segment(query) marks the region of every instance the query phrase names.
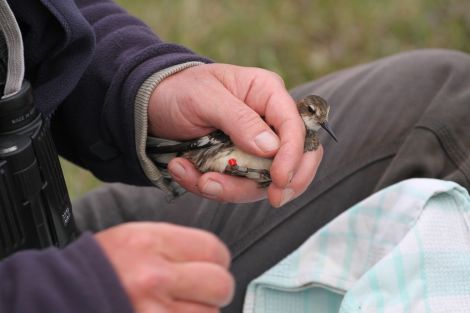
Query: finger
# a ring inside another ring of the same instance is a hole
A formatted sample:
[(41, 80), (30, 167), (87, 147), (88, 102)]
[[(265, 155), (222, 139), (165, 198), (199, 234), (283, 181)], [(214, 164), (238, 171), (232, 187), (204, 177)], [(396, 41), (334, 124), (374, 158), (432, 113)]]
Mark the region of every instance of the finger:
[(202, 195), (198, 188), (198, 182), (202, 175), (194, 166), (192, 162), (184, 158), (173, 158), (168, 165), (168, 170), (174, 181), (175, 181), (188, 191), (195, 194)]
[(189, 191), (207, 198), (225, 202), (229, 202), (240, 203), (257, 201), (266, 198), (267, 194), (267, 189), (259, 188), (256, 182), (252, 180), (228, 175), (215, 172), (211, 172), (203, 174), (196, 170), (190, 161), (182, 158), (174, 158), (169, 164), (168, 168), (172, 176), (176, 182)]
[(274, 159), (271, 169), (271, 176), (274, 184), (280, 187), (285, 187), (296, 173), (303, 154), (303, 148), (305, 137), (305, 126), (299, 114), (296, 104), (285, 88), (284, 83), (280, 77), (274, 73), (258, 69), (256, 77), (248, 93), (245, 98), (245, 102), (259, 114), (265, 117), (266, 122), (274, 128), (280, 140), (280, 147)]
[(280, 145), (279, 137), (276, 134), (257, 112), (256, 112), (221, 86), (220, 92), (213, 92), (207, 100), (205, 104), (205, 119), (209, 125), (214, 125), (214, 127), (221, 130), (229, 136), (233, 142), (243, 150), (249, 153), (264, 157), (274, 156)]
[(171, 297), (178, 301), (189, 301), (211, 306), (221, 307), (227, 305), (232, 300), (234, 292), (234, 280), (231, 274), (223, 268), (214, 264), (208, 263), (191, 262), (189, 263), (183, 263), (173, 264), (173, 272), (175, 276), (174, 282), (169, 291)]
[(304, 192), (312, 182), (321, 161), (323, 154), (323, 148), (321, 145), (318, 150), (305, 153), (300, 163), (299, 169), (289, 185), (285, 188), (280, 188), (272, 184), (268, 190), (268, 197), (271, 204), (276, 207), (279, 207), (284, 205)]
[(231, 258), (230, 253), (226, 246), (214, 235), (206, 231), (164, 223), (148, 223), (150, 229), (151, 243), (150, 247), (154, 249), (158, 254), (173, 262), (183, 262), (194, 261), (209, 262), (217, 264), (225, 268), (229, 267)]
[(273, 182), (276, 186), (283, 187), (287, 186), (298, 171), (299, 165), (304, 153), (305, 127), (301, 119), (295, 104), (289, 96), (284, 98), (283, 103), (277, 102), (283, 98), (275, 99), (273, 98), (272, 102), (268, 105), (268, 113), (266, 119), (276, 130), (281, 141), (281, 145), (273, 161), (271, 169), (271, 175)]
[(139, 303), (135, 308), (135, 312), (144, 313), (160, 312), (161, 313), (216, 313), (220, 312), (219, 308), (198, 303), (185, 302), (181, 301), (174, 301), (167, 303), (164, 302), (159, 299), (151, 299), (143, 303)]
[[(260, 188), (256, 182), (250, 179), (228, 175), (215, 172), (210, 172), (202, 175), (199, 181), (199, 189), (204, 196), (224, 202), (241, 203), (252, 202), (261, 200), (267, 198), (267, 192), (266, 188)], [(216, 187), (214, 190), (214, 186), (220, 186), (220, 192)], [(209, 193), (216, 189), (217, 193)]]
[[(214, 306), (210, 306), (197, 303), (186, 302), (182, 302), (178, 301), (180, 302), (174, 302), (170, 307), (165, 313), (216, 313), (220, 312), (219, 308), (218, 308)], [(161, 312), (160, 311), (153, 311), (148, 311), (151, 312)]]

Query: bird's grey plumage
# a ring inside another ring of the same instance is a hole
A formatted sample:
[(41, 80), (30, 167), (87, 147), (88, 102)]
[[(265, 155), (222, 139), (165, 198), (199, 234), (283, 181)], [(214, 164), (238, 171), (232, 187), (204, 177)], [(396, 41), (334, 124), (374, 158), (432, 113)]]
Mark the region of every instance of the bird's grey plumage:
[(227, 141), (218, 143), (206, 148), (191, 150), (182, 155), (184, 157), (192, 161), (196, 167), (202, 172), (216, 171), (220, 171), (214, 163), (215, 161), (228, 156), (234, 152), (235, 147), (229, 138)]

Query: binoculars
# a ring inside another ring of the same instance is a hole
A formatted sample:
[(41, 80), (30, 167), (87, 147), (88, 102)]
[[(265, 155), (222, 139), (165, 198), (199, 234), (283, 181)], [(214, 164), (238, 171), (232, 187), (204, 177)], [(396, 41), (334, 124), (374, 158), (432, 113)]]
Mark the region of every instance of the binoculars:
[(25, 81), (20, 91), (14, 95), (0, 99), (0, 259), (5, 257), (19, 250), (28, 249), (39, 249), (51, 246), (63, 247), (77, 235), (72, 212), (71, 205), (56, 149), (51, 136), (49, 119), (43, 116), (34, 106), (31, 85)]

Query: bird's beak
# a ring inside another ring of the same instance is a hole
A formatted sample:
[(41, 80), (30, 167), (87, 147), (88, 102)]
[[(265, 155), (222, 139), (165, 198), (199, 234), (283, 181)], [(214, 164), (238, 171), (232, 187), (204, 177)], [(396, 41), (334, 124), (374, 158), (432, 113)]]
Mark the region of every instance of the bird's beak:
[(320, 126), (332, 137), (334, 141), (338, 142), (338, 141), (335, 135), (331, 129), (329, 127), (327, 122), (323, 122), (325, 123), (319, 123)]

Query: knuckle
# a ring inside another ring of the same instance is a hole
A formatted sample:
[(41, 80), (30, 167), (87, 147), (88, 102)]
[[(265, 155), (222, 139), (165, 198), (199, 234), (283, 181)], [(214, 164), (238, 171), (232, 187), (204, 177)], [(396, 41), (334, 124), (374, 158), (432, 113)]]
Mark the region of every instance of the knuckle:
[(162, 262), (158, 262), (161, 264), (152, 264), (152, 266), (149, 266), (140, 271), (136, 276), (136, 280), (135, 281), (137, 290), (141, 290), (145, 291), (152, 290), (158, 291), (159, 290), (166, 290), (170, 288), (174, 283), (174, 274), (172, 270)]
[(269, 70), (263, 69), (259, 69), (259, 70), (258, 74), (260, 78), (264, 78), (264, 79), (269, 81), (273, 81), (283, 86), (285, 85), (283, 78), (277, 73)]
[[(239, 107), (241, 108), (237, 108), (234, 112), (234, 117), (230, 124), (234, 125), (242, 125), (243, 129), (247, 129), (260, 128), (258, 127), (263, 124), (259, 123), (262, 122), (260, 116), (253, 111), (247, 107)], [(237, 129), (241, 128), (238, 126)]]
[(271, 77), (279, 84), (282, 86), (285, 86), (285, 84), (284, 80), (279, 74), (274, 72), (269, 72), (271, 73)]
[(227, 249), (219, 239), (215, 235), (209, 234), (206, 237), (205, 247), (205, 251), (208, 259), (217, 262), (227, 267), (230, 262), (230, 255)]

